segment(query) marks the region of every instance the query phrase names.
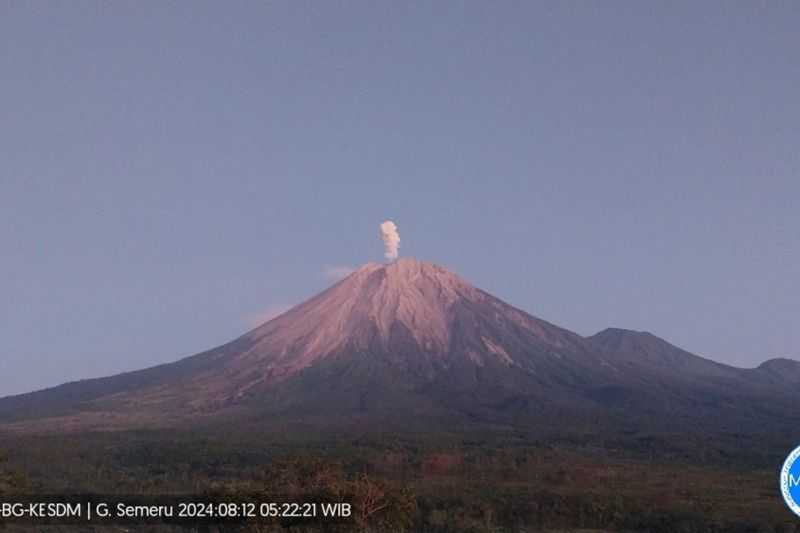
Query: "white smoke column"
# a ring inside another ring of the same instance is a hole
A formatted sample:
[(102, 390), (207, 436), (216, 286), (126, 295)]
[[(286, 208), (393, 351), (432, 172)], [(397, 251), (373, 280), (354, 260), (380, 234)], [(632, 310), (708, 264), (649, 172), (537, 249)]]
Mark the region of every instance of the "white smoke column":
[(396, 224), (392, 220), (387, 220), (380, 225), (381, 237), (384, 243), (385, 251), (385, 258), (390, 261), (397, 259), (399, 253), (400, 239)]

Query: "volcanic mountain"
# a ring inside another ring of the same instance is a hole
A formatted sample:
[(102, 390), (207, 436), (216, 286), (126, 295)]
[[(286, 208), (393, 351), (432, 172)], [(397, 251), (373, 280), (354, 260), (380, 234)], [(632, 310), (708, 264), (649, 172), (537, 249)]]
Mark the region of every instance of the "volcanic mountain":
[(405, 258), (386, 265), (369, 263), (329, 289), (223, 346), (170, 364), (100, 379), (86, 380), (0, 400), (0, 421), (8, 428), (62, 429), (114, 428), (202, 423), (245, 418), (264, 425), (295, 420), (332, 426), (350, 424), (455, 427), (546, 427), (619, 423), (631, 425), (670, 424), (676, 427), (704, 423), (736, 430), (795, 418), (800, 362), (773, 359), (756, 369), (738, 369), (698, 357), (647, 333), (612, 328), (586, 338), (528, 314), (475, 287), (438, 265)]

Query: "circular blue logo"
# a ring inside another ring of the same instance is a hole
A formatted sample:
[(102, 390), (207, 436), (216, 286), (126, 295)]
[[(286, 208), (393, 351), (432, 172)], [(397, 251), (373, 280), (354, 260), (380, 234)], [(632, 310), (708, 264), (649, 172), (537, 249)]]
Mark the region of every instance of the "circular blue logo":
[(800, 517), (800, 447), (798, 447), (788, 456), (781, 470), (780, 481), (780, 486), (783, 497), (789, 508)]

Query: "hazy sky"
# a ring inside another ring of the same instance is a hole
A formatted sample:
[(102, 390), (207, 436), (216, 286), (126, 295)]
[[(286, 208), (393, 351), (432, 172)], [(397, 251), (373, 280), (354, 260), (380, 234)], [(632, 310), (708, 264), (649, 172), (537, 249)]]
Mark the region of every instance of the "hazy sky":
[(522, 309), (587, 336), (608, 326), (650, 331), (686, 349), (728, 363), (749, 367), (773, 356), (800, 357), (800, 210), (800, 2), (590, 2), (586, 1), (518, 2), (26, 2), (0, 2), (0, 395), (166, 362), (222, 343), (245, 331), (253, 321), (313, 295), (349, 266), (384, 258), (378, 225), (388, 217), (399, 224), (402, 254), (437, 262)]

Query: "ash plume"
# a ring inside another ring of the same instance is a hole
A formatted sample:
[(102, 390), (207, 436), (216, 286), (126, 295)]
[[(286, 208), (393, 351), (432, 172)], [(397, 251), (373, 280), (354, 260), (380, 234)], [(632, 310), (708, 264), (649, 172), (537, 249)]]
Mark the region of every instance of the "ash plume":
[(385, 258), (389, 261), (396, 260), (399, 254), (400, 238), (396, 225), (392, 220), (387, 220), (380, 225), (381, 237), (383, 241), (385, 250)]

